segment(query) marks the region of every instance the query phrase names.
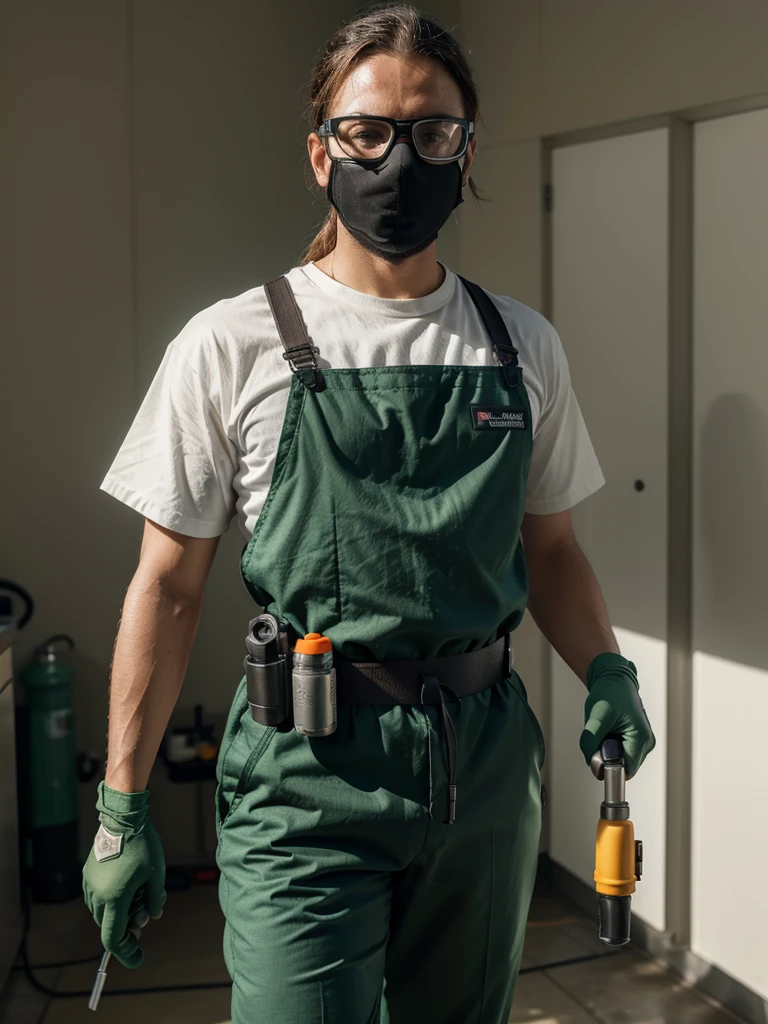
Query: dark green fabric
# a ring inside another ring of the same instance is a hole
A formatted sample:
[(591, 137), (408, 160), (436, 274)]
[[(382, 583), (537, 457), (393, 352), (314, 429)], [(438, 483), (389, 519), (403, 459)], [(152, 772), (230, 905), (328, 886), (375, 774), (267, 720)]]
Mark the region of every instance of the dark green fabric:
[[(324, 632), (344, 655), (361, 660), (420, 658), (452, 654), (480, 648), (520, 625), (527, 601), (528, 580), (520, 536), (532, 443), (529, 402), (524, 384), (508, 389), (498, 367), (419, 366), (325, 371), (326, 391), (311, 393), (294, 378), (271, 488), (241, 563), (244, 582), (258, 604), (289, 619), (301, 635), (311, 631)], [(523, 413), (526, 428), (477, 430), (472, 423), (471, 404), (501, 406)]]
[(341, 705), (338, 728), (331, 736), (314, 739), (257, 723), (250, 717), (243, 678), (230, 711), (218, 767), (217, 818), (221, 905), (226, 917), (224, 956), (233, 981), (232, 1024), (438, 1024), (505, 1024), (509, 1016), (536, 870), (541, 821), (540, 770), (545, 754), (542, 735), (517, 674), (496, 686), (448, 705), (457, 729), (459, 745), (457, 818), (454, 826), (445, 825), (447, 790), (443, 729), (438, 706)]
[(122, 852), (113, 859), (97, 862), (92, 846), (83, 870), (82, 885), (85, 902), (101, 929), (102, 945), (126, 967), (136, 968), (143, 962), (144, 954), (138, 943), (138, 935), (149, 916), (159, 917), (167, 897), (164, 888), (165, 862), (161, 841), (148, 816), (148, 790), (127, 794), (110, 789), (101, 781), (98, 787), (97, 807), (101, 821), (112, 834), (121, 833), (125, 836)]
[(646, 757), (655, 747), (656, 741), (640, 695), (636, 668), (633, 663), (615, 652), (607, 652), (596, 657), (587, 669), (586, 682), (589, 690), (584, 709), (585, 726), (580, 738), (580, 747), (587, 765), (607, 735), (615, 734), (621, 737), (623, 745), (627, 780), (635, 775)]
[[(340, 705), (336, 733), (319, 739), (256, 723), (249, 714), (243, 679), (232, 705), (217, 767), (217, 813), (221, 903), (226, 917), (225, 956), (233, 981), (232, 1024), (424, 1024), (505, 1024), (509, 1015), (538, 855), (543, 740), (520, 679), (515, 675), (448, 707), (458, 738), (456, 823), (447, 825), (448, 792), (445, 724), (438, 706)], [(313, 394), (293, 380), (270, 492), (241, 562), (242, 579), (258, 604), (289, 620), (300, 634), (323, 631), (347, 657), (366, 660), (415, 659), (477, 650), (519, 625), (527, 602), (528, 580), (520, 536), (532, 443), (529, 400), (519, 370), (510, 389), (499, 367), (416, 366), (353, 370), (323, 370), (327, 390)], [(520, 414), (521, 428), (474, 429), (471, 405), (501, 407)]]

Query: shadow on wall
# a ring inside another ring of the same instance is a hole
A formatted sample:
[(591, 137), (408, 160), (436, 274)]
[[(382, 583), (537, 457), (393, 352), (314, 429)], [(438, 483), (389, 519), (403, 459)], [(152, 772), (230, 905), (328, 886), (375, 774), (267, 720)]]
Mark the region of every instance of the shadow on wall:
[(768, 670), (768, 646), (766, 642), (766, 588), (768, 578), (768, 419), (748, 396), (738, 393), (721, 395), (712, 403), (702, 427), (699, 439), (699, 541), (701, 580), (695, 591), (697, 633), (695, 640), (698, 650), (738, 663)]

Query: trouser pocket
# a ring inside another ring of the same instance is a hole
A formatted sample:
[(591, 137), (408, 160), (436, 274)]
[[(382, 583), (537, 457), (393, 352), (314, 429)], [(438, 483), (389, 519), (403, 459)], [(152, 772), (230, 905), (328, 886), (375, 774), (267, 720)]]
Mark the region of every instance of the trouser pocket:
[(542, 729), (535, 713), (528, 700), (526, 689), (522, 679), (513, 669), (511, 674), (508, 678), (516, 694), (520, 700), (533, 730), (540, 754), (539, 761), (539, 769), (542, 769), (546, 756), (546, 745)]
[(223, 735), (216, 771), (217, 783), (215, 800), (216, 810), (216, 830), (219, 835), (247, 789), (256, 766), (268, 747), (276, 730), (276, 726), (266, 726), (252, 719), (248, 703), (245, 677), (243, 677), (234, 696)]

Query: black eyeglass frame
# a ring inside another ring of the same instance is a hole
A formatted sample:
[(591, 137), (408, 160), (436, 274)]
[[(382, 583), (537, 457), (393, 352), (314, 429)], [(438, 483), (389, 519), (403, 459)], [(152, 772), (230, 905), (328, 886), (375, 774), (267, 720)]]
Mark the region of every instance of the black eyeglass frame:
[[(368, 166), (373, 166), (381, 163), (389, 156), (394, 146), (403, 134), (407, 136), (419, 158), (428, 163), (443, 164), (459, 160), (465, 154), (474, 135), (474, 120), (449, 116), (437, 116), (400, 120), (374, 115), (351, 114), (327, 119), (316, 128), (317, 135), (322, 139), (327, 155), (333, 160), (359, 163)], [(386, 123), (393, 128), (392, 137), (384, 153), (374, 158), (340, 157), (329, 153), (327, 138), (336, 135), (339, 124), (346, 120), (362, 120)], [(413, 131), (416, 125), (435, 121), (446, 121), (460, 125), (464, 129), (465, 137), (464, 147), (459, 152), (449, 157), (439, 158), (425, 158), (419, 153), (413, 138)]]

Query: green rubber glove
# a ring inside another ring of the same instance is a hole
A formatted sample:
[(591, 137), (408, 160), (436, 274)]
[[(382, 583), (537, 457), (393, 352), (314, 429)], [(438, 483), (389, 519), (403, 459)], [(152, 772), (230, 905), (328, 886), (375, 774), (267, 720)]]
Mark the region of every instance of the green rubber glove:
[(639, 694), (636, 666), (619, 654), (609, 652), (597, 656), (591, 663), (587, 671), (586, 682), (589, 691), (585, 704), (585, 726), (580, 738), (580, 748), (588, 765), (606, 737), (611, 734), (620, 736), (624, 750), (626, 778), (634, 777), (646, 756), (655, 748), (656, 740)]
[(138, 943), (141, 928), (147, 923), (148, 917), (160, 918), (165, 900), (165, 861), (160, 839), (148, 816), (149, 789), (133, 793), (124, 793), (107, 787), (102, 779), (98, 786), (97, 808), (101, 824), (83, 870), (83, 891), (86, 904), (100, 927), (103, 947), (128, 968), (138, 968), (144, 960), (144, 954)]

